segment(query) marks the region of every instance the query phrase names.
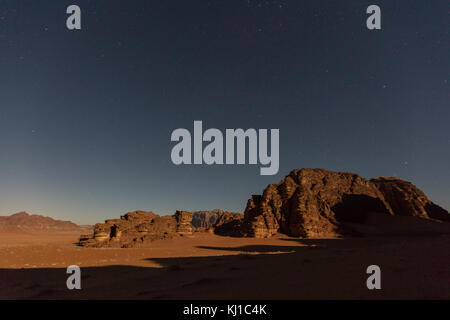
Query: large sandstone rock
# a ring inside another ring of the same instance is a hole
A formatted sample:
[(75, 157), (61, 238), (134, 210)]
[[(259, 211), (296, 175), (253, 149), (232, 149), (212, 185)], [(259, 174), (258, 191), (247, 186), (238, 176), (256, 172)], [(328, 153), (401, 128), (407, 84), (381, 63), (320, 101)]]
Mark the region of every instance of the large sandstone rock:
[(382, 193), (396, 215), (405, 216), (414, 216), (427, 219), (434, 219), (444, 221), (450, 221), (450, 214), (444, 209), (430, 201), (423, 192), (411, 183), (398, 178), (379, 177), (379, 178), (370, 179), (378, 188)]
[(401, 215), (413, 215), (425, 218), (431, 217), (448, 221), (449, 216), (446, 211), (430, 202), (421, 191), (411, 184), (399, 179), (392, 179), (380, 178), (369, 181), (353, 173), (333, 172), (321, 169), (298, 169), (293, 171), (278, 184), (270, 184), (261, 195), (252, 196), (248, 201), (243, 220), (240, 226), (242, 235), (254, 237), (269, 237), (279, 232), (292, 236), (296, 236), (313, 238), (318, 237), (333, 237), (353, 233), (352, 224), (364, 224), (367, 218), (375, 213), (388, 216)]
[(160, 239), (168, 239), (176, 236), (192, 234), (193, 230), (191, 225), (192, 213), (181, 211), (177, 211), (173, 216), (160, 216), (152, 212), (138, 211), (134, 211), (126, 214), (117, 219), (106, 220), (105, 223), (99, 223), (94, 226), (94, 234), (90, 237), (83, 235), (80, 239), (79, 245), (93, 247), (132, 247), (139, 246), (152, 241)]
[[(110, 219), (105, 221), (105, 223), (99, 223), (94, 226), (94, 231), (92, 235), (81, 235), (78, 243), (82, 246), (91, 247), (134, 247), (143, 245), (155, 240), (162, 239), (169, 239), (175, 236), (181, 236), (190, 235), (195, 232), (206, 231), (212, 232), (218, 226), (218, 233), (236, 236), (240, 236), (240, 226), (232, 221), (242, 221), (243, 214), (231, 213), (219, 209), (212, 211), (202, 211), (201, 214), (178, 210), (173, 216), (160, 216), (152, 212), (140, 211), (129, 212), (118, 219)], [(207, 222), (201, 219), (209, 217), (209, 213), (217, 214), (217, 217)], [(200, 226), (194, 227), (193, 216), (197, 216), (197, 222)]]

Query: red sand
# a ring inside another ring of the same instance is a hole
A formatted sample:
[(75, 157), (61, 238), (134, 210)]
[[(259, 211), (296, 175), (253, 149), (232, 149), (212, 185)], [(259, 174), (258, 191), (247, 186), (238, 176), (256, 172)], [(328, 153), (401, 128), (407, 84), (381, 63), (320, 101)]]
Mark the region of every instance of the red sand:
[[(130, 299), (341, 299), (450, 299), (450, 267), (450, 237), (446, 235), (432, 235), (408, 237), (401, 236), (343, 239), (304, 240), (282, 236), (269, 239), (237, 238), (222, 237), (200, 232), (192, 236), (153, 242), (149, 248), (125, 249), (106, 249), (84, 248), (75, 245), (77, 234), (44, 235), (4, 234), (0, 236), (0, 298), (57, 299), (115, 298)], [(82, 290), (69, 291), (66, 287), (66, 267), (73, 264), (80, 266), (82, 270)], [(366, 285), (366, 267), (372, 264), (380, 265), (382, 273), (382, 290), (367, 290)]]

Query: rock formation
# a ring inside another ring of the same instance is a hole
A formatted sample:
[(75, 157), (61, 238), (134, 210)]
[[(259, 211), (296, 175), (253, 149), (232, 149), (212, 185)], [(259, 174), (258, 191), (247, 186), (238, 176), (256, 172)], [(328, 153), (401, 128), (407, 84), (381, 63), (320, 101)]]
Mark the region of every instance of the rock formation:
[(309, 237), (333, 237), (352, 233), (352, 229), (347, 226), (352, 223), (363, 224), (368, 216), (374, 213), (391, 216), (398, 215), (408, 215), (449, 221), (449, 214), (443, 209), (429, 201), (419, 189), (410, 183), (397, 178), (377, 178), (370, 181), (352, 173), (334, 172), (321, 169), (295, 169), (278, 184), (271, 184), (264, 191), (262, 195), (254, 195), (248, 201), (243, 220), (239, 225), (241, 234), (245, 236), (258, 237), (269, 237), (279, 232), (292, 236)]
[[(422, 191), (409, 182), (396, 178), (387, 178), (383, 177), (367, 180), (353, 173), (333, 172), (321, 169), (295, 169), (278, 184), (270, 184), (261, 195), (254, 195), (248, 200), (244, 215), (221, 210), (192, 212), (178, 211), (173, 216), (160, 216), (152, 212), (138, 211), (127, 213), (119, 219), (107, 220), (103, 223), (95, 225), (93, 236), (82, 236), (79, 243), (84, 246), (105, 247), (133, 247), (159, 239), (166, 239), (176, 236), (189, 235), (196, 231), (212, 231), (219, 235), (240, 237), (244, 236), (261, 238), (272, 236), (277, 233), (306, 238), (324, 238), (358, 234), (392, 232), (405, 231), (405, 226), (411, 226), (422, 232), (436, 230), (432, 224), (436, 221), (450, 221), (450, 213), (431, 202)], [(440, 225), (443, 232), (450, 232), (450, 224)], [(396, 217), (414, 217), (414, 221), (408, 221), (402, 226), (405, 221)], [(385, 229), (379, 229), (380, 223), (384, 224)], [(430, 221), (425, 224), (424, 219)]]
[(184, 211), (177, 211), (173, 216), (160, 216), (152, 212), (138, 211), (126, 213), (118, 219), (107, 220), (103, 223), (94, 225), (94, 236), (86, 235), (80, 237), (80, 245), (94, 247), (133, 247), (141, 245), (145, 243), (160, 239), (168, 239), (175, 236), (188, 235), (193, 234), (193, 229), (191, 225), (192, 213)]
[(185, 211), (176, 211), (175, 216), (176, 221), (177, 223), (177, 227), (176, 231), (178, 234), (185, 235), (189, 235), (193, 233), (194, 229), (191, 224), (192, 220), (193, 213)]
[(396, 215), (407, 216), (414, 216), (427, 219), (432, 219), (444, 221), (450, 221), (450, 214), (444, 209), (430, 201), (423, 192), (411, 183), (398, 178), (393, 178), (379, 177), (371, 180), (378, 188), (382, 193)]

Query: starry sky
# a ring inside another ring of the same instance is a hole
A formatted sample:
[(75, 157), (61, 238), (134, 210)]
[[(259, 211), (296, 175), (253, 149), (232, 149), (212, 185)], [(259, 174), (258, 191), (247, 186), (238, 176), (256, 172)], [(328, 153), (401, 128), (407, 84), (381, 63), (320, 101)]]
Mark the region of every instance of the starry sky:
[[(449, 49), (448, 1), (349, 0), (343, 1), (309, 0), (147, 1), (115, 1), (111, 0), (67, 1), (0, 0), (0, 216), (23, 210), (83, 224), (99, 222), (136, 209), (151, 210), (160, 214), (171, 214), (177, 209), (193, 210), (218, 208), (242, 212), (251, 194), (260, 194), (268, 183), (277, 183), (294, 168), (309, 167), (357, 173), (366, 178), (378, 176), (398, 176), (417, 185), (435, 202), (450, 210)], [(259, 165), (223, 166), (175, 166), (170, 159), (172, 131), (177, 128), (193, 129), (193, 120), (202, 120), (204, 128), (280, 128), (280, 170), (276, 176), (259, 176)], [(79, 5), (82, 13), (82, 31), (69, 31), (66, 27), (66, 8), (73, 3)], [(366, 8), (372, 4), (380, 5), (382, 14), (382, 30), (370, 31), (366, 28)]]

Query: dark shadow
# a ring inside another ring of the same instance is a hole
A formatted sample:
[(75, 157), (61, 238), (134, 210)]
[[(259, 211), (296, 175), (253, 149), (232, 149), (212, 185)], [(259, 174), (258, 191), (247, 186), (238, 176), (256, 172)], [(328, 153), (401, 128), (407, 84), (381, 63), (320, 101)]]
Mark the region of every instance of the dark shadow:
[(230, 247), (221, 247), (201, 246), (197, 246), (197, 248), (203, 249), (218, 250), (235, 252), (252, 253), (257, 253), (278, 252), (287, 252), (285, 253), (296, 251), (297, 248), (301, 248), (302, 247), (286, 246), (280, 246), (258, 245), (252, 245), (252, 246)]
[(375, 212), (389, 214), (388, 210), (384, 204), (380, 199), (364, 195), (344, 194), (341, 202), (337, 204), (331, 208), (334, 213), (335, 211), (335, 216), (338, 221), (346, 222), (361, 223), (365, 222), (367, 218), (367, 214)]
[(236, 219), (228, 222), (221, 224), (223, 225), (217, 226), (215, 227), (214, 234), (222, 236), (241, 237), (242, 235), (241, 229), (242, 229), (243, 220), (241, 219)]
[(442, 208), (438, 205), (429, 202), (425, 205), (425, 209), (427, 213), (430, 218), (439, 220), (447, 222), (450, 222), (450, 215), (446, 210)]
[[(0, 299), (383, 299), (446, 299), (450, 298), (448, 266), (448, 239), (441, 236), (423, 238), (419, 237), (402, 238), (400, 242), (398, 237), (351, 239), (308, 239), (282, 238), (286, 245), (249, 245), (234, 247), (198, 246), (198, 256), (192, 257), (144, 258), (142, 267), (119, 265), (92, 267), (81, 267), (82, 277), (82, 290), (67, 290), (66, 285), (67, 275), (65, 268), (0, 269)], [(381, 265), (383, 275), (383, 290), (367, 290), (365, 285), (367, 277), (366, 267), (373, 264)]]

